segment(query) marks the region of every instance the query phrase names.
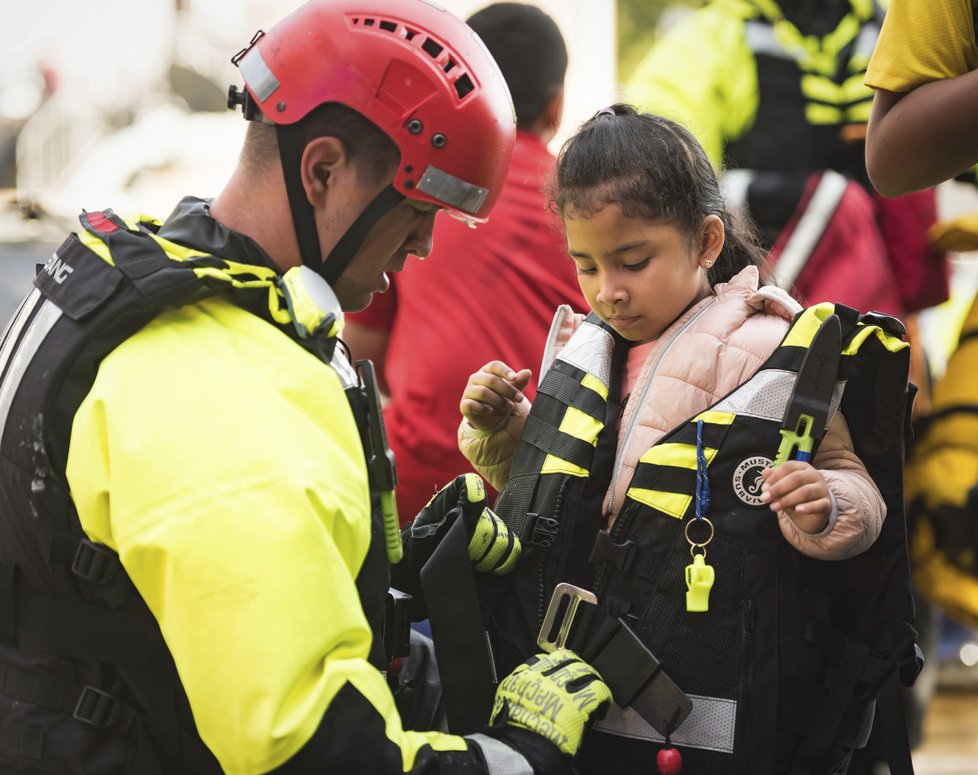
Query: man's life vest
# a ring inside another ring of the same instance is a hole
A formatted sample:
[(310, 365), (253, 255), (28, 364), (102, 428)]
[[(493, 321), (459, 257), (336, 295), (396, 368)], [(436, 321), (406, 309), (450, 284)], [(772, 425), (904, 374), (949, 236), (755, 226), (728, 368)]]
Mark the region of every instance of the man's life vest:
[[(87, 539), (71, 499), (65, 472), (72, 421), (83, 399), (90, 392), (101, 360), (161, 312), (222, 293), (276, 327), (335, 368), (348, 394), (359, 426), (363, 427), (357, 376), (341, 355), (335, 356), (336, 320), (306, 318), (270, 267), (241, 263), (183, 247), (157, 235), (161, 223), (152, 219), (124, 220), (109, 211), (81, 215), (82, 233), (70, 235), (38, 273), (33, 290), (7, 326), (0, 351), (3, 374), (0, 390), (0, 700), (4, 707), (0, 748), (46, 772), (218, 773), (218, 763), (197, 734), (187, 699), (156, 621), (126, 575), (116, 553)], [(382, 614), (387, 587), (383, 540), (373, 542), (357, 583), (372, 626)], [(147, 422), (166, 422), (147, 407)]]
[[(877, 692), (912, 683), (918, 669), (903, 512), (902, 450), (909, 391), (907, 376), (909, 352), (900, 322), (886, 316), (862, 315), (840, 305), (822, 304), (801, 312), (778, 348), (752, 378), (721, 400), (673, 430), (642, 455), (627, 490), (626, 501), (610, 532), (600, 530), (601, 504), (611, 478), (620, 395), (617, 375), (628, 344), (591, 314), (544, 375), (496, 511), (523, 540), (523, 557), (507, 588), (498, 590), (488, 617), (499, 670), (504, 671), (533, 650), (553, 588), (564, 581), (594, 592), (605, 611), (629, 626), (660, 661), (663, 669), (692, 700), (692, 713), (670, 734), (692, 773), (825, 772), (868, 738)], [(834, 312), (841, 318), (843, 331), (839, 370), (829, 417), (840, 407), (848, 421), (856, 450), (885, 498), (888, 514), (877, 542), (863, 554), (844, 561), (822, 562), (801, 555), (783, 539), (775, 516), (760, 498), (760, 471), (773, 460), (782, 438), (779, 430), (803, 359), (821, 320)], [(662, 736), (627, 709), (614, 729), (596, 725), (615, 736), (591, 735), (593, 761), (615, 759), (616, 770), (646, 772)], [(691, 543), (706, 543), (707, 561), (716, 571), (707, 612), (687, 611), (685, 567), (691, 563)], [(710, 532), (697, 522), (697, 490), (708, 486)], [(586, 644), (593, 635), (583, 623), (570, 642)], [(899, 712), (891, 720), (898, 731), (903, 722)]]

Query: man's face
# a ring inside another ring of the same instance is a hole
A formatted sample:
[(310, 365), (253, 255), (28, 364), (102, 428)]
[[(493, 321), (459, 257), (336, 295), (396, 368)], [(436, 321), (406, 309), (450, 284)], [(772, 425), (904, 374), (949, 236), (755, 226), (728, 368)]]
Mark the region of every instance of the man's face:
[(433, 204), (405, 199), (378, 221), (370, 231), (366, 239), (347, 268), (334, 285), (333, 289), (344, 311), (356, 311), (364, 309), (370, 302), (373, 293), (385, 292), (389, 286), (387, 272), (400, 272), (410, 254), (423, 258), (429, 254), (432, 246), (432, 233), (436, 214), (440, 208)]

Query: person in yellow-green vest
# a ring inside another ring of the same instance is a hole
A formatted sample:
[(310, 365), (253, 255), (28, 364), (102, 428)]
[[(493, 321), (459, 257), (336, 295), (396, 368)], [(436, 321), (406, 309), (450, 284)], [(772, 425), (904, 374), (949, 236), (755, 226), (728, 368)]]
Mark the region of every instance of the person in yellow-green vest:
[(688, 16), (656, 42), (625, 85), (628, 98), (648, 110), (680, 121), (695, 133), (717, 168), (726, 167), (723, 183), (728, 204), (750, 215), (760, 228), (768, 249), (773, 280), (808, 303), (837, 301), (862, 310), (876, 310), (903, 317), (947, 298), (947, 270), (944, 254), (929, 247), (926, 230), (937, 218), (932, 190), (890, 201), (874, 194), (864, 164), (864, 137), (873, 93), (862, 81), (884, 14), (875, 0), (714, 0)]
[(486, 219), (503, 183), (515, 136), (512, 102), (499, 70), (469, 26), (423, 0), (311, 0), (232, 57), (246, 85), (229, 91), (229, 108), (241, 107), (249, 123), (237, 168), (216, 199), (184, 198), (167, 219), (82, 211), (79, 225), (39, 271), (33, 289), (5, 329), (0, 353), (0, 771), (20, 773), (178, 775), (186, 773), (569, 773), (588, 719), (606, 706), (611, 693), (593, 669), (567, 650), (531, 657), (500, 682), (478, 726), (464, 737), (431, 729), (405, 730), (384, 671), (405, 636), (386, 606), (390, 566), (409, 587), (433, 545), (463, 527), (463, 550), (476, 571), (506, 573), (520, 551), (485, 505), (485, 489), (475, 475), (456, 478), (427, 504), (401, 541), (393, 495), (396, 480), (367, 363), (350, 364), (339, 341), (344, 311), (362, 309), (411, 255), (426, 256), (439, 210), (475, 222)]

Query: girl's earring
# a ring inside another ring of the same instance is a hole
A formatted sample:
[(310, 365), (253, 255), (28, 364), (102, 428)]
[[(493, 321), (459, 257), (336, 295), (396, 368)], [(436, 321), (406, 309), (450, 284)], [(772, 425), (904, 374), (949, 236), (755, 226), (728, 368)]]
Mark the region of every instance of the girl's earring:
[(705, 268), (709, 269), (710, 268), (713, 266), (714, 261), (710, 260), (705, 262)]

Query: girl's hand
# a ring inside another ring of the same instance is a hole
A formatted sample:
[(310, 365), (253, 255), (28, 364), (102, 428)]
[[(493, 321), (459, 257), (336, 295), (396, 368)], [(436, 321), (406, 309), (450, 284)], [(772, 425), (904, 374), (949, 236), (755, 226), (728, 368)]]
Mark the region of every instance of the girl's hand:
[(532, 373), (528, 368), (515, 373), (509, 366), (499, 361), (492, 361), (470, 376), (460, 403), (460, 411), (471, 426), (482, 431), (491, 430), (499, 426), (511, 413), (516, 404), (523, 400), (522, 391), (529, 382)]
[(798, 461), (788, 461), (777, 467), (764, 469), (762, 475), (764, 479), (761, 498), (775, 512), (784, 511), (801, 531), (815, 535), (825, 529), (831, 513), (832, 501), (828, 486), (822, 474), (809, 463)]

